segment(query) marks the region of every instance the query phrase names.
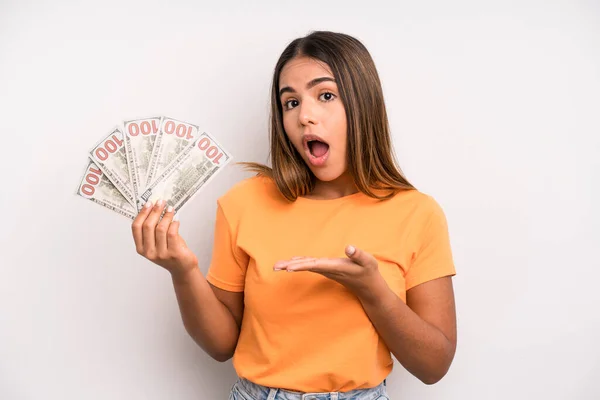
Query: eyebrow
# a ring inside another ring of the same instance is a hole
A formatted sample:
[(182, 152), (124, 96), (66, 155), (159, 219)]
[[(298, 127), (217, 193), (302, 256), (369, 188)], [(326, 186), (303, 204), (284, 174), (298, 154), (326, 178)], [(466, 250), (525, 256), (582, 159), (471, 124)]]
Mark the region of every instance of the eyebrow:
[[(312, 88), (320, 83), (328, 81), (333, 82), (335, 83), (335, 79), (330, 77), (321, 77), (313, 79), (306, 86), (307, 90)], [(295, 91), (292, 87), (288, 86), (287, 86), (280, 89), (279, 94), (280, 98), (284, 93), (288, 92), (291, 93), (295, 93)]]

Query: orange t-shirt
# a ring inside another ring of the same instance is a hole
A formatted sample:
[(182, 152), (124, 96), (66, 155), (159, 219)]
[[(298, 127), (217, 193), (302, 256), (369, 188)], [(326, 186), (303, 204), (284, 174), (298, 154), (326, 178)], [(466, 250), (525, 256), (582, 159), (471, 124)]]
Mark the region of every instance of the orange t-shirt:
[(229, 291), (244, 292), (245, 306), (240, 335), (233, 359), (233, 365), (238, 375), (260, 385), (304, 392), (347, 391), (377, 386), (392, 371), (393, 363), (390, 352), (370, 321), (357, 297), (342, 285), (317, 273), (274, 271), (273, 266), (277, 261), (299, 256), (344, 258), (345, 245), (351, 244), (373, 255), (378, 260), (380, 272), (392, 290), (405, 302), (408, 289), (430, 280), (455, 274), (445, 216), (437, 203), (431, 197), (416, 190), (402, 191), (390, 200), (378, 201), (360, 192), (336, 199), (326, 200), (298, 198), (294, 203), (284, 199), (271, 179), (264, 177), (253, 177), (241, 181), (218, 199), (212, 259), (206, 279), (216, 287)]

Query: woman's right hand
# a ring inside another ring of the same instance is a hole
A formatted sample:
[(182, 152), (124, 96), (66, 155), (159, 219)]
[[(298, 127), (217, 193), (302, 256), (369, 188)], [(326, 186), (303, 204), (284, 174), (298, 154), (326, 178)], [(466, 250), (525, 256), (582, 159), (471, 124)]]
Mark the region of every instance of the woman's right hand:
[(154, 263), (164, 268), (174, 276), (182, 276), (198, 267), (197, 257), (187, 246), (185, 242), (178, 232), (180, 223), (173, 219), (175, 214), (173, 209), (170, 205), (161, 220), (160, 217), (166, 205), (165, 201), (158, 200), (154, 206), (151, 202), (146, 203), (135, 219), (132, 224), (132, 230), (137, 252)]

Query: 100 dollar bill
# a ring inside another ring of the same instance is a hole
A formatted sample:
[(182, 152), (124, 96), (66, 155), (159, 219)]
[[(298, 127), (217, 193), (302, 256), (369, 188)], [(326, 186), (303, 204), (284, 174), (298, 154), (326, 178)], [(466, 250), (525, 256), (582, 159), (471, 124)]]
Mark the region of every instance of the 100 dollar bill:
[(80, 196), (96, 203), (120, 214), (133, 220), (137, 214), (136, 210), (99, 168), (91, 159), (88, 159), (88, 163), (76, 193)]
[(199, 126), (164, 116), (160, 125), (160, 130), (156, 138), (148, 169), (146, 186), (153, 182), (157, 176), (161, 174), (168, 165), (193, 141), (198, 137), (199, 130)]
[(122, 131), (119, 127), (116, 127), (90, 151), (89, 156), (115, 186), (123, 195), (132, 206), (135, 206), (136, 204), (131, 187), (130, 177), (128, 168)]
[(137, 199), (145, 187), (147, 179), (147, 173), (156, 138), (160, 129), (161, 121), (161, 117), (148, 118), (133, 120), (124, 122), (124, 139), (126, 156), (131, 184), (133, 198)]
[(149, 201), (155, 202), (161, 198), (178, 211), (204, 185), (232, 159), (231, 155), (227, 152), (207, 133), (202, 133), (175, 158), (152, 183), (148, 185), (145, 192), (139, 197), (139, 206)]

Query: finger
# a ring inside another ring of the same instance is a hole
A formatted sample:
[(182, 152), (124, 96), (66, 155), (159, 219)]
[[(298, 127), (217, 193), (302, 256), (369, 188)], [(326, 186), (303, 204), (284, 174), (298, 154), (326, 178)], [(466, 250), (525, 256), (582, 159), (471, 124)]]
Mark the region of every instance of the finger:
[(143, 244), (146, 255), (148, 255), (153, 258), (156, 254), (155, 230), (159, 219), (163, 209), (165, 205), (165, 201), (160, 200), (156, 202), (149, 215), (144, 222), (142, 227), (143, 235)]
[(132, 232), (134, 240), (136, 247), (136, 251), (141, 254), (143, 251), (143, 238), (142, 227), (153, 205), (153, 203), (149, 201), (142, 208), (139, 213), (134, 220), (132, 224)]
[(170, 249), (174, 248), (178, 245), (180, 236), (179, 235), (179, 228), (180, 224), (179, 219), (179, 215), (177, 214), (176, 213), (169, 227), (167, 235), (167, 248)]
[(277, 270), (283, 269), (295, 264), (300, 263), (304, 261), (314, 260), (317, 258), (311, 257), (294, 257), (290, 260), (287, 260), (279, 261), (274, 264), (274, 269)]
[(299, 262), (292, 265), (286, 267), (285, 269), (290, 272), (295, 271), (329, 272), (332, 273), (348, 271), (352, 268), (353, 264), (352, 262), (348, 262), (348, 260), (336, 258), (329, 259), (327, 258), (320, 258), (322, 259), (304, 260)]
[(168, 206), (166, 211), (161, 220), (156, 227), (155, 236), (157, 254), (162, 257), (166, 257), (168, 253), (167, 234), (170, 225), (174, 216), (174, 209), (172, 206)]
[(297, 256), (293, 257), (291, 259), (283, 260), (278, 261), (277, 264), (283, 264), (288, 263), (294, 260), (298, 260), (303, 259), (312, 258), (314, 257), (300, 256)]

